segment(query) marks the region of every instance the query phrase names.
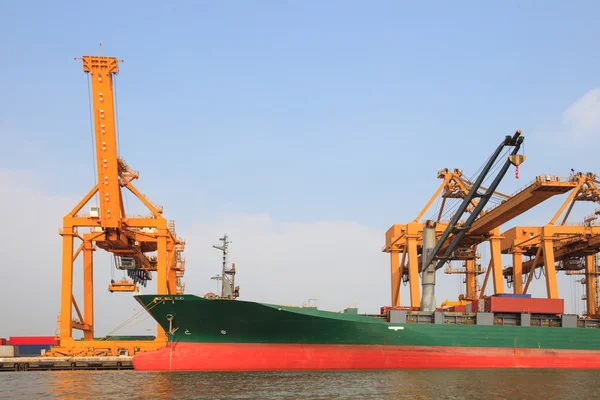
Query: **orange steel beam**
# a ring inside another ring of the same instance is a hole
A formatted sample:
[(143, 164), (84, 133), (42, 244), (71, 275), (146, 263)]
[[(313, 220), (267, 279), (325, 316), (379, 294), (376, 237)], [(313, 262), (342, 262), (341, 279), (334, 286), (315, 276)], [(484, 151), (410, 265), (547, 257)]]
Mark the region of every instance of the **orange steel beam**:
[(513, 278), (513, 292), (516, 294), (522, 294), (523, 290), (522, 271), (522, 252), (516, 251), (512, 254), (514, 271)]
[[(578, 176), (575, 183), (576, 185), (576, 190), (573, 190), (554, 216), (549, 223), (550, 225), (554, 225), (555, 223), (562, 214), (568, 204), (570, 204), (569, 211), (571, 210), (578, 192), (579, 192), (581, 188), (585, 182), (585, 178)], [(565, 216), (565, 220), (563, 220), (563, 224), (568, 216), (568, 212)]]
[[(492, 209), (484, 213), (481, 217), (474, 221), (467, 235), (474, 236), (480, 236), (485, 235), (492, 230), (520, 215), (543, 202), (551, 197), (559, 194), (563, 194), (573, 189), (577, 185), (573, 182), (567, 181), (562, 181), (557, 178), (546, 179), (542, 176), (538, 176), (534, 182), (516, 194)], [(471, 238), (465, 241), (468, 244), (478, 238)]]
[(85, 242), (82, 242), (76, 251), (72, 258), (74, 262), (76, 260), (78, 256), (84, 248), (85, 244)]
[(492, 269), (494, 289), (494, 293), (499, 294), (504, 293), (504, 280), (502, 275), (502, 271), (501, 244), (502, 237), (499, 234), (499, 228), (495, 228), (493, 232), (494, 235), (489, 239), (490, 245), (491, 256), (492, 264)]
[(592, 201), (600, 203), (600, 188), (597, 186), (600, 182), (596, 179), (596, 175), (590, 172), (586, 173), (578, 172), (570, 177), (570, 181), (574, 183), (576, 188), (565, 201), (549, 223), (550, 225), (554, 225), (564, 211), (568, 204), (568, 208), (560, 225), (564, 225), (566, 222), (576, 201)]
[(76, 312), (79, 319), (79, 321), (84, 321), (84, 320), (83, 316), (75, 299), (73, 295), (71, 298), (71, 299), (74, 308)]
[(90, 75), (92, 97), (97, 169), (99, 189), (99, 201), (101, 226), (105, 228), (120, 228), (121, 195), (119, 179), (119, 168), (116, 136), (115, 113), (113, 87), (113, 75), (118, 73), (118, 60), (112, 57), (83, 56), (83, 70)]
[(144, 203), (145, 206), (151, 211), (155, 218), (162, 214), (162, 209), (158, 207), (157, 207), (153, 204), (140, 192), (134, 186), (131, 182), (126, 185), (126, 186), (128, 190), (129, 190)]
[(417, 261), (417, 236), (408, 236), (408, 267), (409, 285), (410, 291), (411, 307), (420, 307), (420, 298), (419, 273)]
[[(71, 211), (68, 215), (69, 216), (73, 218), (78, 214), (81, 209), (87, 204), (98, 191), (99, 186), (97, 183), (83, 198)], [(98, 226), (99, 224), (97, 223), (93, 226)]]
[[(442, 191), (445, 188), (452, 178), (452, 174), (445, 174), (443, 177), (443, 181), (438, 188), (434, 194), (426, 204), (425, 206), (420, 212), (414, 220), (414, 222), (419, 222), (419, 221), (427, 211), (432, 204)], [(438, 177), (440, 177), (440, 175), (438, 172)]]
[(490, 259), (486, 272), (483, 284), (482, 284), (479, 295), (479, 298), (483, 298), (487, 284), (489, 279), (490, 273), (492, 269), (492, 260)]
[(400, 305), (400, 282), (402, 278), (399, 262), (399, 251), (390, 251), (391, 269), (391, 292), (392, 294), (391, 305), (396, 307)]
[(71, 327), (73, 303), (73, 246), (73, 231), (72, 227), (66, 227), (61, 230), (61, 235), (63, 239), (62, 252), (62, 266), (63, 264), (62, 277), (61, 310), (59, 320), (59, 329), (61, 339), (65, 339), (72, 338), (72, 327)]
[(157, 268), (157, 274), (158, 294), (163, 294), (167, 293), (167, 287), (168, 289), (167, 280), (167, 274), (168, 274), (166, 258), (167, 246), (167, 237), (166, 230), (160, 229), (158, 236), (158, 246), (157, 253), (163, 255), (158, 257)]
[(395, 306), (400, 306), (400, 294), (401, 296), (400, 288), (401, 282), (407, 270), (406, 259), (407, 254), (408, 253), (404, 252), (399, 266), (399, 280), (397, 283), (397, 295), (396, 299)]
[(543, 252), (546, 276), (547, 297), (553, 299), (558, 298), (557, 280), (553, 244), (553, 233), (549, 226), (545, 226), (542, 231), (542, 240)]
[(586, 308), (588, 315), (592, 316), (596, 314), (597, 291), (597, 282), (598, 270), (597, 272), (593, 253), (585, 256), (586, 282)]
[(526, 294), (533, 277), (536, 266), (541, 257), (542, 251), (542, 246), (539, 246), (535, 257), (533, 261), (532, 269), (530, 271), (527, 278), (526, 284), (523, 291), (523, 294)]
[[(438, 171), (437, 178), (444, 180), (414, 220), (413, 222), (419, 222), (424, 215), (433, 203), (438, 197), (442, 193), (443, 202), (440, 208), (440, 213), (438, 216), (438, 222), (446, 200), (448, 198), (464, 198), (470, 189), (470, 183), (462, 177), (462, 172), (458, 169), (454, 169), (454, 171), (450, 171), (447, 167)], [(478, 203), (473, 199), (471, 203), (474, 207)]]
[(84, 318), (82, 322), (90, 328), (84, 331), (84, 339), (92, 341), (94, 337), (94, 323), (93, 280), (93, 254), (94, 248), (91, 241), (84, 241), (83, 260), (84, 284)]
[(503, 254), (508, 254), (515, 249), (523, 249), (536, 248), (539, 243), (541, 229), (540, 227), (526, 226), (518, 226), (507, 230), (502, 233), (503, 238), (501, 243), (501, 247)]

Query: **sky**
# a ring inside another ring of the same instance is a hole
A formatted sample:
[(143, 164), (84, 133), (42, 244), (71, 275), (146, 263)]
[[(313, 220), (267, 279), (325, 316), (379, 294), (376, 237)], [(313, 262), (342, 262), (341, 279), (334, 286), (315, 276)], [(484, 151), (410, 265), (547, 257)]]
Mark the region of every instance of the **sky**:
[[(438, 186), (437, 168), (460, 168), (471, 177), (505, 136), (522, 129), (526, 159), (516, 179), (511, 169), (498, 189), (510, 194), (541, 174), (567, 176), (571, 169), (595, 172), (600, 123), (598, 2), (580, 0), (570, 5), (560, 1), (448, 2), (262, 1), (255, 2), (157, 1), (86, 3), (76, 2), (6, 1), (0, 16), (0, 45), (4, 62), (0, 63), (0, 217), (6, 228), (0, 231), (2, 289), (0, 293), (0, 336), (54, 334), (59, 309), (62, 218), (95, 183), (87, 77), (76, 57), (99, 54), (123, 59), (116, 82), (120, 155), (141, 174), (136, 186), (164, 209), (164, 216), (177, 222), (178, 234), (187, 240), (186, 292), (200, 295), (217, 289), (210, 277), (220, 272), (220, 253), (212, 247), (225, 232), (231, 237), (231, 259), (236, 265), (242, 300), (299, 305), (313, 297), (321, 309), (340, 310), (352, 304), (371, 314), (389, 303), (389, 256), (381, 252), (389, 226), (412, 221)], [(139, 309), (130, 294), (108, 294), (107, 286), (114, 273), (108, 256), (98, 253), (95, 263), (96, 330), (100, 336), (111, 331)], [(565, 198), (551, 200), (509, 224), (541, 225), (548, 222)], [(574, 277), (559, 277), (559, 294), (572, 312), (582, 312), (581, 289)], [(458, 276), (438, 273), (437, 300), (456, 299), (461, 287)], [(123, 333), (151, 332), (155, 324), (146, 319)], [(586, 204), (574, 211), (577, 218), (593, 212), (596, 205)], [(544, 295), (542, 279), (532, 284), (534, 294)], [(81, 272), (75, 274), (76, 290), (81, 290)], [(402, 289), (402, 302), (408, 304), (408, 290)], [(137, 210), (134, 198), (127, 207)]]

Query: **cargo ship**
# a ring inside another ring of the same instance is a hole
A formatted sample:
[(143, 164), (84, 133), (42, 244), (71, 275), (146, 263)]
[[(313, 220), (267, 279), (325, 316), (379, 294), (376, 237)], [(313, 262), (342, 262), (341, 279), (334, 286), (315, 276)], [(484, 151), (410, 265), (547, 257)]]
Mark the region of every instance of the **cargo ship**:
[[(507, 136), (489, 159), (444, 230), (440, 233), (434, 221), (424, 223), (422, 242), (420, 246), (422, 296), (419, 307), (401, 307), (395, 304), (392, 292), (392, 306), (381, 307), (379, 314), (359, 314), (357, 308), (348, 308), (340, 312), (323, 311), (313, 307), (295, 307), (238, 300), (239, 288), (234, 286), (235, 267), (227, 268), (227, 235), (222, 246), (214, 246), (223, 251), (223, 272), (215, 277), (222, 282), (221, 295), (137, 295), (136, 299), (167, 333), (168, 345), (160, 350), (138, 353), (133, 358), (134, 369), (150, 371), (243, 371), (463, 368), (545, 368), (600, 369), (600, 320), (564, 314), (564, 300), (557, 298), (534, 298), (526, 294), (498, 294), (471, 299), (464, 309), (437, 307), (435, 299), (435, 272), (460, 254), (464, 236), (471, 228), (511, 163), (517, 166), (524, 159), (516, 155), (523, 140), (518, 130), (512, 137)], [(494, 169), (499, 173), (490, 185), (479, 192), (482, 183), (505, 146), (514, 148), (503, 164)], [(464, 214), (470, 214), (463, 223)]]
[[(379, 315), (360, 315), (354, 307), (340, 312), (321, 311), (315, 307), (294, 307), (226, 299), (213, 299), (192, 295), (164, 296), (140, 295), (135, 298), (141, 303), (168, 334), (169, 340), (167, 347), (157, 351), (140, 353), (132, 358), (135, 370), (158, 371), (235, 371), (357, 369), (447, 368), (600, 368), (600, 333), (598, 320), (579, 319), (576, 315), (562, 315), (563, 299), (542, 299), (495, 296), (477, 302), (477, 310), (467, 308), (467, 312), (434, 311), (426, 312), (384, 307)], [(486, 311), (478, 311), (480, 305)]]

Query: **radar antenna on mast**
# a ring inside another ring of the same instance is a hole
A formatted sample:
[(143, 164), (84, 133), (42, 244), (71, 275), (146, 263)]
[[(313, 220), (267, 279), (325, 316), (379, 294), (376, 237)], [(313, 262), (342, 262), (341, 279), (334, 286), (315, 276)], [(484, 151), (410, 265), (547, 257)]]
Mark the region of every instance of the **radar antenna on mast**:
[(223, 255), (222, 270), (222, 274), (220, 278), (221, 282), (221, 293), (219, 297), (223, 299), (234, 299), (239, 297), (239, 286), (235, 287), (235, 263), (232, 263), (230, 268), (228, 264), (228, 251), (230, 242), (226, 233), (222, 238), (218, 238), (224, 243), (220, 246), (214, 245), (212, 247), (222, 251)]

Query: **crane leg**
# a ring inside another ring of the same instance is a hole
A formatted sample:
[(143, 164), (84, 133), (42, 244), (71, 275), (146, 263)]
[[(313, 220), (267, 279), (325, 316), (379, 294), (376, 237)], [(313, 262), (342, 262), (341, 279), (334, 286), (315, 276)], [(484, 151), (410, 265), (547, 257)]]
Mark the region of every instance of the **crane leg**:
[(168, 289), (169, 293), (173, 294), (177, 294), (176, 279), (177, 281), (177, 273), (175, 269), (170, 268), (168, 271), (168, 283), (167, 281)]
[(586, 256), (585, 260), (586, 274), (586, 305), (587, 315), (590, 316), (595, 315), (596, 311), (596, 300), (597, 302), (596, 293), (597, 279), (596, 270), (596, 266), (594, 260), (594, 256), (595, 255), (591, 254)]
[(502, 273), (501, 243), (502, 237), (498, 236), (497, 231), (490, 239), (491, 252), (492, 264), (492, 268), (494, 291), (495, 294), (500, 294), (504, 293), (504, 281)]
[(392, 306), (397, 307), (400, 305), (400, 283), (401, 277), (399, 262), (399, 252), (394, 250), (390, 252), (391, 272), (391, 296)]
[(553, 245), (553, 237), (543, 237), (544, 268), (546, 275), (546, 280), (547, 294), (548, 298), (554, 299), (558, 298), (557, 281), (556, 273), (554, 252)]
[(411, 303), (411, 307), (420, 307), (420, 289), (418, 267), (417, 244), (417, 237), (408, 237), (408, 256), (409, 282)]
[(61, 343), (72, 338), (72, 311), (73, 273), (73, 227), (64, 227), (62, 233), (63, 242), (62, 265), (62, 282), (61, 303), (61, 307), (59, 327)]
[[(159, 232), (157, 247), (157, 294), (162, 295), (168, 294), (167, 289), (167, 233), (162, 228)], [(157, 327), (157, 340), (166, 340), (166, 333), (159, 324)]]
[(515, 294), (522, 294), (523, 290), (522, 273), (522, 253), (518, 252), (513, 252), (512, 256), (513, 260), (513, 289)]
[(476, 281), (477, 277), (475, 273), (475, 259), (470, 259), (465, 261), (466, 277), (466, 299), (474, 299), (477, 297), (475, 281)]
[(83, 254), (83, 266), (84, 288), (84, 321), (81, 322), (90, 327), (84, 330), (84, 340), (93, 340), (94, 336), (94, 314), (93, 295), (94, 297), (93, 288), (93, 244), (88, 240), (84, 241)]

